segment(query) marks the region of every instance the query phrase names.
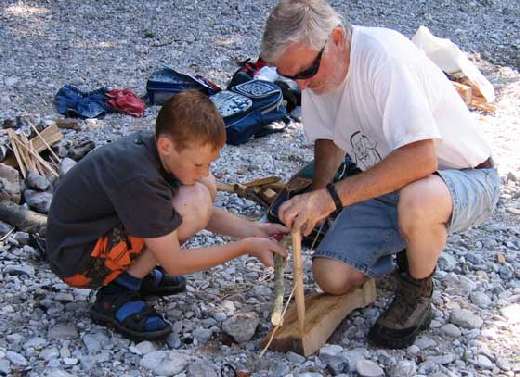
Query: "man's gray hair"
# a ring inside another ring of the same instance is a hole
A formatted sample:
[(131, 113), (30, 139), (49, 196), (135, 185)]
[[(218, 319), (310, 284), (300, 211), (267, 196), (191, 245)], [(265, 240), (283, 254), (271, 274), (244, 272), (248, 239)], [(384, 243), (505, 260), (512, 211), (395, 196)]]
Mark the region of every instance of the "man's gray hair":
[[(335, 27), (344, 24), (341, 16), (324, 0), (281, 0), (272, 11), (267, 21), (262, 39), (261, 50), (261, 55), (264, 60), (270, 63), (276, 61), (289, 45), (298, 42), (316, 50), (320, 50), (324, 45), (330, 34)], [(350, 25), (346, 25), (345, 29), (347, 34), (348, 39), (350, 36)]]

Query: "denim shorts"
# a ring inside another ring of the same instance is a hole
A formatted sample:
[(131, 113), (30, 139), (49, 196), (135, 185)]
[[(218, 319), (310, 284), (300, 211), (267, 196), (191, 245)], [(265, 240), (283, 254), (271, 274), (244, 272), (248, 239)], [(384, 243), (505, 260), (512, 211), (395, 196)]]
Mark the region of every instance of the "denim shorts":
[[(399, 232), (397, 206), (399, 199), (399, 194), (395, 192), (363, 202), (357, 203), (342, 210), (320, 244), (313, 256), (330, 258), (348, 264), (369, 277), (379, 277), (392, 272), (394, 267), (392, 259), (395, 254), (406, 247), (405, 241)], [(467, 169), (459, 170), (449, 169), (436, 172), (444, 181), (448, 188), (453, 200), (453, 211), (447, 225), (449, 233), (461, 232), (473, 226), (479, 225), (492, 215), (499, 198), (500, 180), (496, 169)]]

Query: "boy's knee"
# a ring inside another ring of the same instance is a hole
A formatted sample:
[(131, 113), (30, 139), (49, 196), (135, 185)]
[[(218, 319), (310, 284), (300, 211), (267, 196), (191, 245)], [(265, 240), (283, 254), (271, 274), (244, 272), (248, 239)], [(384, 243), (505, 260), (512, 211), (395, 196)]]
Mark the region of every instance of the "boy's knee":
[(199, 183), (195, 183), (194, 185), (188, 186), (181, 186), (178, 191), (174, 196), (172, 204), (176, 211), (181, 215), (183, 220), (179, 230), (179, 238), (183, 239), (187, 239), (197, 232), (205, 228), (207, 225), (211, 216), (213, 203), (209, 189), (205, 184)]
[(217, 186), (215, 177), (210, 173), (208, 176), (200, 179), (199, 182), (206, 186), (208, 188), (211, 198), (212, 202), (216, 199), (217, 193)]
[(206, 218), (206, 216), (209, 221), (209, 218), (213, 204), (212, 196), (209, 188), (205, 184), (196, 182), (193, 186), (185, 187), (189, 190), (187, 195), (188, 199), (184, 205), (189, 211), (193, 212), (202, 218)]

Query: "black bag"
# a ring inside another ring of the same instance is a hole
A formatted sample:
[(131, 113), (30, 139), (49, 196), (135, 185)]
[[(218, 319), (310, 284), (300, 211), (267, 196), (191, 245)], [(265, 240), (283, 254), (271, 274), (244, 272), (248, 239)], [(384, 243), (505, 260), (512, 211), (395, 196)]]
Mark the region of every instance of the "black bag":
[(200, 75), (192, 75), (180, 73), (169, 67), (165, 67), (152, 73), (146, 84), (146, 97), (149, 103), (155, 105), (163, 105), (166, 101), (179, 92), (190, 89), (196, 89), (201, 91), (208, 95), (214, 94), (221, 90), (219, 87)]
[[(261, 80), (251, 80), (232, 87), (227, 90), (223, 90), (209, 97), (215, 104), (218, 110), (222, 116), (226, 125), (227, 144), (238, 145), (244, 143), (256, 134), (265, 133), (264, 126), (268, 125), (274, 122), (281, 121), (288, 122), (287, 112), (284, 103), (281, 89), (276, 85), (270, 82)], [(285, 124), (281, 129), (285, 128)]]
[[(314, 161), (301, 168), (297, 174), (290, 178), (285, 188), (278, 193), (267, 212), (267, 218), (270, 222), (277, 223), (282, 223), (277, 215), (281, 205), (288, 200), (296, 196), (310, 191), (314, 172)], [(322, 225), (315, 226), (310, 235), (302, 238), (303, 245), (312, 249), (316, 248), (323, 239), (326, 233), (340, 211), (336, 211), (325, 220)], [(359, 174), (361, 171), (353, 161), (347, 153), (344, 160), (340, 165), (332, 182), (336, 182), (346, 177)]]

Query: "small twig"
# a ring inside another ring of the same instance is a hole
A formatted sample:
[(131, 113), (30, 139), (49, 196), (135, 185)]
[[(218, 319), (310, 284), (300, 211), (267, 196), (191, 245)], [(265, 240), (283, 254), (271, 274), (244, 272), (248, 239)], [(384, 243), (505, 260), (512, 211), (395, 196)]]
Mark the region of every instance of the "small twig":
[(12, 226), (12, 227), (5, 235), (0, 238), (0, 242), (1, 242), (8, 238), (14, 231), (16, 227), (14, 226)]
[[(281, 326), (275, 326), (272, 331), (271, 336), (268, 342), (264, 348), (261, 352), (259, 356), (261, 359), (270, 346), (274, 338), (275, 334), (277, 331)], [(284, 309), (281, 316), (282, 318), (282, 324), (283, 322), (283, 318), (285, 317), (288, 306), (292, 298), (296, 288), (294, 286), (288, 298)]]
[(325, 219), (320, 226), (316, 235), (311, 245), (311, 250), (314, 250), (314, 247), (322, 231), (326, 221), (328, 220), (326, 219)]

